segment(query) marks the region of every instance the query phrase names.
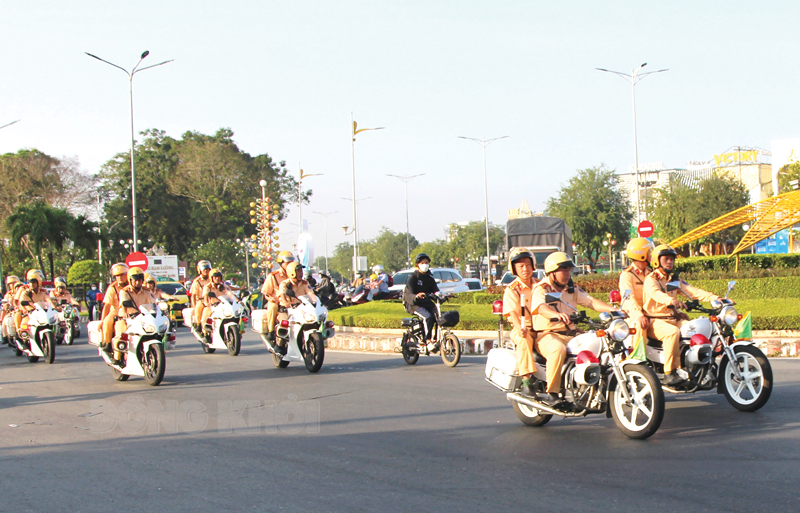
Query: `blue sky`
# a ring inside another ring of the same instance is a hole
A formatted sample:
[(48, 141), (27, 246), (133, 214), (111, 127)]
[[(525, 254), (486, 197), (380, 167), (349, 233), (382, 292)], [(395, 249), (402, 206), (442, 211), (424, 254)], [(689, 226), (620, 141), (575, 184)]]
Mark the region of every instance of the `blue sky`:
[[(622, 172), (634, 162), (630, 86), (620, 78), (594, 70), (599, 67), (629, 72), (644, 61), (650, 70), (671, 70), (645, 78), (636, 88), (640, 163), (663, 161), (669, 168), (708, 159), (734, 145), (769, 147), (772, 140), (800, 136), (796, 115), (800, 109), (797, 23), (800, 6), (797, 2), (720, 2), (356, 1), (106, 2), (61, 0), (6, 3), (0, 23), (3, 77), (0, 81), (0, 125), (20, 118), (21, 122), (0, 131), (0, 153), (34, 147), (54, 156), (78, 158), (84, 170), (95, 173), (104, 162), (129, 146), (128, 87), (126, 75), (83, 54), (88, 51), (130, 69), (144, 49), (151, 52), (146, 62), (176, 61), (136, 76), (134, 87), (136, 131), (156, 127), (177, 138), (188, 129), (211, 133), (224, 126), (233, 129), (238, 146), (252, 154), (266, 153), (308, 173), (324, 173), (305, 182), (315, 192), (311, 204), (303, 208), (319, 256), (324, 250), (323, 218), (311, 212), (330, 212), (328, 242), (331, 247), (345, 239), (340, 226), (352, 223), (351, 182), (349, 123), (351, 110), (360, 127), (385, 126), (385, 130), (360, 134), (356, 146), (357, 197), (372, 197), (359, 205), (361, 238), (373, 238), (383, 225), (398, 232), (406, 229), (402, 182), (385, 174), (427, 174), (410, 183), (411, 233), (424, 241), (442, 237), (444, 224), (484, 219), (483, 171), (480, 146), (456, 137), (511, 136), (488, 147), (490, 222), (505, 223), (507, 210), (527, 199), (536, 211), (578, 170), (603, 163)], [(296, 211), (281, 226), (288, 239), (296, 238)]]

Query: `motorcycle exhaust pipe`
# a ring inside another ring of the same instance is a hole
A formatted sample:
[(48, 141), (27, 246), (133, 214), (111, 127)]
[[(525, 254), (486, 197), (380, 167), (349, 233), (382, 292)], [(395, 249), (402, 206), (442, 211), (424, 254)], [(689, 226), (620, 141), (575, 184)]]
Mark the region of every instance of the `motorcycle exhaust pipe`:
[(559, 411), (532, 399), (526, 397), (514, 392), (509, 392), (507, 395), (507, 400), (511, 402), (515, 402), (523, 404), (548, 414), (565, 417), (580, 417), (585, 416), (585, 412), (576, 413)]

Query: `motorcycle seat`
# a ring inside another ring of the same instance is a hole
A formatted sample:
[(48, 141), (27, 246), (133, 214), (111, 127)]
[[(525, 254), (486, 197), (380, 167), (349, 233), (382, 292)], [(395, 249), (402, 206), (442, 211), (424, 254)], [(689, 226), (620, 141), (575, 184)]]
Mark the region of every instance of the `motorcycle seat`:
[(534, 360), (537, 364), (544, 365), (546, 364), (546, 358), (539, 353), (534, 349), (532, 350)]
[(663, 346), (662, 341), (652, 338), (648, 338), (647, 343), (648, 346), (656, 348), (662, 348)]

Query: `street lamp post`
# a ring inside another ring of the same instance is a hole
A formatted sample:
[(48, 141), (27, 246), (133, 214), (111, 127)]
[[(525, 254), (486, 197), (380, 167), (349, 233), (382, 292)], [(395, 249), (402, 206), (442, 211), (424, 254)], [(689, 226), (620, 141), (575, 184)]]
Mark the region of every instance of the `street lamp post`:
[(408, 182), (417, 177), (425, 175), (425, 173), (409, 176), (408, 175), (402, 176), (390, 174), (387, 174), (387, 176), (394, 177), (399, 179), (404, 182), (405, 186), (405, 195), (406, 217), (406, 224), (407, 254), (407, 263), (411, 262), (410, 261), (410, 249), (409, 226), (409, 219), (408, 196)]
[(136, 186), (134, 154), (135, 140), (134, 125), (132, 84), (133, 78), (136, 73), (174, 61), (172, 59), (149, 66), (138, 68), (142, 61), (149, 55), (149, 51), (144, 51), (141, 56), (135, 67), (129, 72), (124, 68), (90, 53), (84, 52), (89, 56), (101, 61), (125, 72), (129, 79), (130, 103), (131, 148), (130, 156), (131, 164), (131, 197), (132, 201), (133, 245), (134, 251), (138, 251), (138, 227), (137, 216), (136, 193)]
[(308, 177), (315, 176), (322, 176), (321, 172), (318, 174), (306, 174), (298, 162), (299, 173), (300, 171), (298, 186), (298, 208), (300, 219), (300, 234), (303, 230), (302, 205), (302, 183), (303, 179)]
[(355, 136), (363, 131), (378, 130), (384, 129), (385, 127), (357, 129), (357, 124), (353, 118), (353, 114), (351, 111), (351, 151), (352, 173), (353, 213), (353, 225), (354, 247), (354, 261), (353, 266), (354, 280), (355, 278), (357, 263), (357, 259), (359, 255), (358, 240), (358, 228), (357, 224), (358, 216), (357, 211), (356, 188), (356, 180), (354, 154), (354, 148)]
[(327, 217), (332, 214), (337, 213), (337, 211), (329, 212), (316, 212), (315, 210), (314, 214), (315, 213), (324, 217), (325, 241), (325, 266), (326, 276), (328, 273), (328, 242), (327, 221)]
[(484, 185), (485, 193), (485, 220), (486, 242), (487, 268), (487, 272), (486, 283), (488, 288), (491, 284), (491, 263), (489, 243), (488, 199), (488, 187), (486, 163), (486, 146), (497, 140), (507, 138), (510, 136), (504, 136), (493, 138), (488, 140), (484, 137), (480, 139), (462, 136), (458, 136), (458, 138), (469, 140), (477, 143), (482, 146), (483, 150)]
[[(643, 63), (629, 74), (600, 68), (594, 68), (600, 71), (615, 74), (627, 81), (631, 84), (633, 112), (634, 155), (635, 176), (636, 184), (636, 207), (637, 223), (643, 219), (640, 214), (641, 206), (639, 177), (638, 154), (638, 147), (636, 121), (635, 87), (638, 82), (648, 75), (668, 71), (668, 69), (663, 69), (644, 73), (640, 73), (641, 69), (648, 64)], [(644, 219), (647, 215), (646, 208), (646, 189), (645, 191), (645, 200)]]

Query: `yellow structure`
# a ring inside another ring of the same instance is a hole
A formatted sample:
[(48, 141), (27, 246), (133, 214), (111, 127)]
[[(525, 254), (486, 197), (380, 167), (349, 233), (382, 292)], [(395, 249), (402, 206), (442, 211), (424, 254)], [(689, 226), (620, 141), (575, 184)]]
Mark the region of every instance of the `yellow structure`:
[[(796, 190), (751, 204), (728, 213), (686, 233), (668, 244), (677, 247), (694, 241), (727, 228), (745, 223), (751, 223), (751, 227), (736, 247), (731, 256), (735, 255), (779, 231), (800, 224), (800, 190)], [(790, 249), (792, 243), (790, 238)]]

